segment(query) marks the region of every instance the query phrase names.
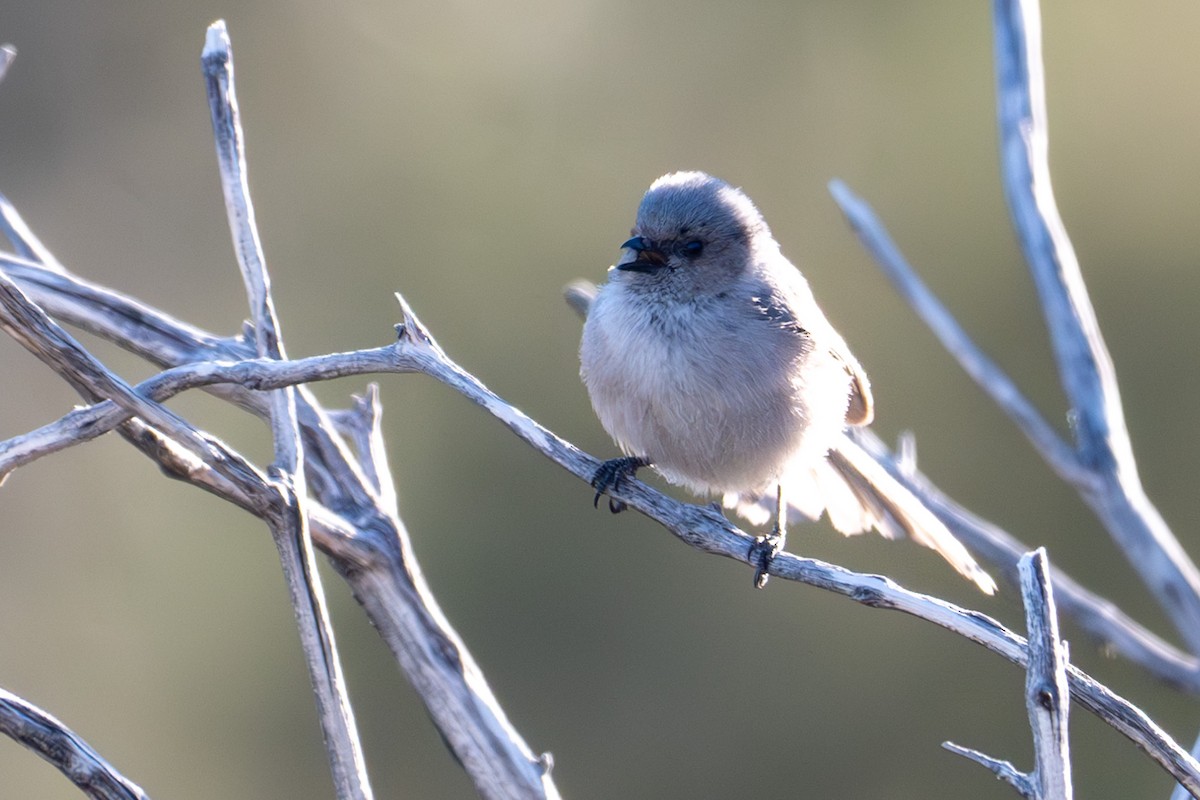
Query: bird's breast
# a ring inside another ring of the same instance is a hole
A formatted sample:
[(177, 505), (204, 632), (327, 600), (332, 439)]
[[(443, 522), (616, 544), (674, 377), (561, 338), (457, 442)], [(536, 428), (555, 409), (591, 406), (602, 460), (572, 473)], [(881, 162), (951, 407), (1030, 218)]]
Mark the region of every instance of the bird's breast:
[[(688, 303), (645, 301), (612, 284), (602, 290), (587, 319), (581, 349), (581, 373), (600, 422), (626, 453), (649, 458), (664, 476), (699, 493), (765, 490), (786, 464), (805, 448), (813, 413), (817, 410), (810, 398), (819, 366), (812, 343), (795, 332), (771, 327), (759, 317), (737, 315), (726, 297)], [(846, 387), (837, 388), (836, 379), (831, 391), (841, 394), (841, 415), (845, 410)], [(838, 399), (826, 404), (836, 408)]]

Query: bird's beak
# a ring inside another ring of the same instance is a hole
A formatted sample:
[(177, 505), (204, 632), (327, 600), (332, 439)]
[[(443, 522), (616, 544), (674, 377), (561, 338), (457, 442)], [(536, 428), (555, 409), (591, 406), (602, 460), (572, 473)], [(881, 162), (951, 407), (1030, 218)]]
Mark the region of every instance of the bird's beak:
[(635, 259), (615, 265), (617, 269), (647, 273), (654, 272), (667, 266), (667, 257), (657, 244), (646, 238), (638, 236), (630, 239), (622, 244), (622, 248), (633, 251)]

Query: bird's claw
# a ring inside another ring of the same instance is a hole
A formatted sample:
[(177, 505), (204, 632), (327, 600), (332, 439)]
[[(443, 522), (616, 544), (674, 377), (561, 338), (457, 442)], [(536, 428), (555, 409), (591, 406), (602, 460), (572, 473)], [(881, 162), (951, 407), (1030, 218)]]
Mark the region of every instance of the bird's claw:
[(769, 535), (761, 535), (756, 538), (750, 548), (749, 559), (752, 563), (756, 563), (756, 569), (754, 577), (754, 587), (762, 590), (768, 584), (770, 566), (774, 559), (782, 549), (784, 539), (778, 532), (774, 532)]
[[(649, 465), (649, 460), (642, 457), (622, 457), (605, 461), (596, 469), (590, 484), (596, 489), (593, 504), (597, 509), (600, 498), (610, 490), (618, 487), (623, 480), (635, 477), (637, 469)], [(608, 504), (611, 513), (616, 514), (624, 511), (627, 507), (626, 503), (616, 498), (609, 497)]]

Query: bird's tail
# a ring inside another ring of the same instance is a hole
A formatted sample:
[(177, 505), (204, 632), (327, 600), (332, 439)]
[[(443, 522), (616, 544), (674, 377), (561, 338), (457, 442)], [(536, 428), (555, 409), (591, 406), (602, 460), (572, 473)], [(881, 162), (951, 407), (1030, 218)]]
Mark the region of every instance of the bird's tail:
[[(909, 536), (918, 543), (936, 551), (957, 571), (988, 595), (995, 593), (996, 584), (938, 518), (910, 491), (894, 478), (873, 458), (849, 437), (842, 434), (820, 464), (789, 471), (782, 478), (789, 516), (815, 520), (826, 512), (834, 528), (845, 535), (855, 535), (873, 528), (889, 540)], [(726, 496), (725, 503), (757, 525), (766, 522), (773, 514), (773, 503), (766, 498), (750, 498), (743, 496)]]

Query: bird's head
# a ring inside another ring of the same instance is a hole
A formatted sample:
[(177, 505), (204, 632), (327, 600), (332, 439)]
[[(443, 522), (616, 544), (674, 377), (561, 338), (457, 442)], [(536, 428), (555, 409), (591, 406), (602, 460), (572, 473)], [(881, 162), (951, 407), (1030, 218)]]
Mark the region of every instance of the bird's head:
[(641, 201), (631, 238), (622, 245), (626, 252), (615, 267), (630, 286), (670, 288), (690, 293), (718, 292), (739, 278), (762, 253), (765, 247), (776, 247), (767, 225), (753, 203), (741, 190), (702, 172), (677, 172), (663, 176), (653, 183)]

